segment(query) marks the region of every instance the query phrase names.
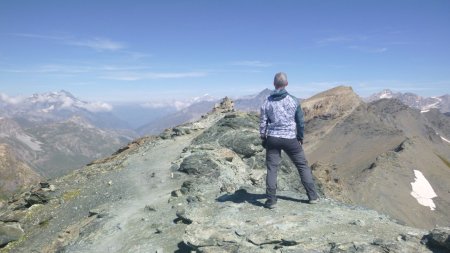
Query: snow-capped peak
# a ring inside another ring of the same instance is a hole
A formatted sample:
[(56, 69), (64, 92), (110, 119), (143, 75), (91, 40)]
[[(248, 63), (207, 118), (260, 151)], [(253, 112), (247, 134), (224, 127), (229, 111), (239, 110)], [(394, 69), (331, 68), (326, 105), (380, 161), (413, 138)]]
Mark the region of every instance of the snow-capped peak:
[(34, 94), (25, 101), (25, 103), (30, 103), (36, 109), (46, 112), (50, 110), (66, 110), (75, 111), (81, 109), (83, 109), (91, 112), (110, 111), (112, 110), (112, 106), (106, 103), (102, 102), (88, 102), (82, 101), (77, 98), (69, 92), (64, 90), (57, 92), (50, 92), (39, 94)]
[(159, 108), (170, 107), (174, 108), (178, 111), (190, 106), (191, 105), (202, 102), (213, 102), (219, 100), (208, 94), (204, 94), (204, 95), (196, 97), (184, 99), (174, 100), (155, 100), (147, 102), (143, 104), (141, 104), (142, 107), (147, 108)]
[(32, 114), (38, 118), (41, 113), (48, 115), (44, 117), (49, 117), (49, 114), (53, 114), (61, 112), (66, 115), (69, 112), (80, 112), (84, 111), (90, 113), (111, 111), (113, 109), (110, 104), (103, 102), (89, 102), (83, 101), (77, 98), (69, 92), (61, 89), (60, 91), (48, 92), (38, 94), (38, 92), (28, 97), (11, 97), (0, 92), (0, 105), (4, 106), (6, 114), (14, 116), (27, 114), (29, 116)]
[(409, 92), (402, 93), (400, 92), (393, 92), (390, 90), (386, 89), (378, 93), (374, 94), (364, 100), (370, 102), (385, 98), (390, 99), (397, 99), (406, 105), (413, 108), (419, 109), (423, 113), (428, 112), (429, 110), (434, 108), (446, 111), (448, 110), (448, 103), (445, 98), (445, 96), (436, 97), (438, 96), (430, 97), (423, 97), (413, 93)]
[(191, 101), (192, 103), (206, 101), (216, 101), (217, 99), (210, 95), (206, 93), (206, 94), (203, 95), (198, 97), (194, 97)]
[(383, 90), (379, 95), (380, 100), (381, 99), (386, 98), (392, 98), (393, 96), (393, 92), (390, 90), (388, 89)]

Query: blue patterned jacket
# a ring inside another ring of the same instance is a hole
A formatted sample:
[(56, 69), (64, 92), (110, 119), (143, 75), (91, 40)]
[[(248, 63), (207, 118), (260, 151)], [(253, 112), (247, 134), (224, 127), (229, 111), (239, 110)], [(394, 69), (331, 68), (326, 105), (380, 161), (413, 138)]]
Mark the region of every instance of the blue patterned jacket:
[(300, 141), (303, 141), (304, 124), (303, 113), (299, 100), (290, 94), (284, 89), (280, 89), (272, 92), (272, 93), (265, 101), (261, 107), (260, 116), (260, 134), (262, 138), (269, 136), (291, 139), (295, 138)]

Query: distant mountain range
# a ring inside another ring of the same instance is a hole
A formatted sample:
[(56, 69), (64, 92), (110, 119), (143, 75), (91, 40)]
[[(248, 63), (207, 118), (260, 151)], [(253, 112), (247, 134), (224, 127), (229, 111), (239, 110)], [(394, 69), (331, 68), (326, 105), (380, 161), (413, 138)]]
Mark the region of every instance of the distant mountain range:
[(246, 96), (241, 98), (235, 99), (235, 109), (240, 111), (251, 112), (259, 112), (261, 106), (264, 102), (267, 97), (274, 91), (266, 88), (259, 93), (255, 95)]
[(68, 172), (78, 168), (95, 159), (108, 155), (137, 136), (129, 127), (127, 123), (119, 119), (111, 113), (111, 105), (104, 103), (93, 103), (81, 101), (67, 91), (60, 91), (34, 95), (24, 98), (11, 98), (4, 94), (0, 94), (0, 144), (4, 145), (12, 159), (29, 166), (30, 170), (22, 171), (33, 171), (43, 177), (51, 177), (62, 176)]
[[(53, 177), (60, 176), (93, 160), (109, 154), (134, 138), (144, 135), (158, 135), (166, 129), (188, 122), (192, 122), (199, 119), (209, 111), (219, 100), (207, 95), (181, 101), (152, 102), (137, 104), (124, 104), (112, 105), (107, 103), (82, 101), (67, 91), (62, 90), (58, 92), (49, 92), (24, 98), (13, 98), (0, 93), (0, 144), (6, 144), (10, 154), (18, 160), (26, 164), (37, 173), (44, 177)], [(394, 98), (411, 107), (426, 112), (434, 108), (450, 113), (450, 98), (448, 94), (438, 97), (422, 97), (412, 93), (393, 92), (388, 89), (364, 99), (367, 103), (385, 98)], [(264, 89), (260, 93), (241, 97), (234, 100), (235, 110), (249, 112), (258, 112), (261, 105), (273, 90)], [(324, 119), (333, 115), (332, 109), (329, 115), (321, 114), (316, 117)], [(316, 124), (311, 124), (307, 131), (314, 131)], [(305, 114), (308, 115), (310, 109), (304, 106)], [(329, 104), (321, 104), (322, 108), (328, 108)], [(317, 127), (322, 131), (327, 128)]]
[(450, 112), (450, 95), (448, 94), (436, 97), (423, 97), (413, 93), (408, 93), (394, 92), (388, 89), (384, 90), (374, 94), (364, 99), (366, 102), (370, 102), (385, 98), (388, 99), (397, 99), (406, 105), (410, 107), (418, 109), (425, 112), (433, 108), (438, 109), (443, 113)]
[[(15, 229), (4, 250), (12, 252), (154, 252), (158, 251), (181, 252), (199, 251), (206, 252), (448, 252), (450, 232), (449, 224), (450, 196), (450, 118), (432, 108), (426, 113), (412, 108), (395, 99), (380, 99), (366, 104), (350, 87), (338, 86), (302, 101), (305, 119), (305, 137), (303, 146), (321, 196), (320, 203), (309, 205), (296, 169), (283, 152), (277, 180), (279, 201), (275, 210), (263, 209), (265, 197), (266, 151), (262, 146), (258, 130), (259, 118), (257, 114), (233, 110), (233, 101), (225, 99), (197, 121), (170, 128), (161, 135), (140, 138), (121, 148), (111, 156), (97, 160), (69, 175), (48, 181), (47, 186), (38, 186), (21, 194), (2, 204), (0, 199), (0, 229)], [(30, 135), (18, 138), (37, 150), (43, 147), (43, 140)], [(17, 131), (16, 136), (27, 134)], [(429, 234), (424, 229), (436, 231)], [(440, 242), (436, 246), (432, 240)]]
[[(207, 102), (216, 102), (219, 100), (207, 94), (198, 97), (181, 99), (175, 100), (177, 99), (160, 100), (136, 103), (136, 102), (113, 103), (113, 108), (111, 111), (115, 116), (127, 122), (132, 129), (138, 132), (147, 132), (142, 130), (148, 127), (145, 126), (160, 121), (165, 121), (165, 118), (169, 116), (173, 118), (172, 115), (184, 110), (192, 105)], [(147, 133), (154, 133), (159, 130), (151, 130)], [(163, 131), (165, 126), (163, 123), (162, 129)], [(173, 126), (172, 123), (168, 126)], [(150, 126), (151, 129), (154, 126)], [(154, 127), (159, 129), (160, 127)]]
[(58, 92), (49, 92), (41, 94), (33, 94), (32, 96), (24, 98), (16, 98), (12, 99), (4, 94), (0, 96), (0, 117), (13, 118), (24, 124), (30, 125), (53, 122), (58, 122), (66, 120), (74, 116), (78, 116), (87, 120), (98, 128), (123, 129), (128, 129), (130, 128), (126, 122), (121, 120), (111, 113), (112, 107), (110, 104), (99, 102), (87, 102), (80, 100), (67, 91), (62, 90)]

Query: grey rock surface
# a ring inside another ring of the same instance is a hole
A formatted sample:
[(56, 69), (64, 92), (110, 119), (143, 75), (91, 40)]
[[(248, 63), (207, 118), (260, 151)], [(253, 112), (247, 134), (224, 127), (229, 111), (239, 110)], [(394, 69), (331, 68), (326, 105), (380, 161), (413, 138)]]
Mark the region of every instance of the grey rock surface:
[(10, 242), (19, 240), (24, 234), (24, 232), (21, 227), (19, 223), (6, 223), (0, 222), (0, 247), (4, 246)]
[[(388, 218), (373, 211), (353, 206), (347, 206), (329, 199), (322, 199), (321, 203), (316, 205), (307, 204), (305, 195), (292, 192), (280, 192), (276, 210), (271, 210), (264, 208), (262, 203), (264, 194), (260, 189), (241, 189), (233, 194), (220, 196), (216, 201), (212, 200), (202, 204), (189, 206), (187, 210), (187, 218), (193, 222), (186, 229), (183, 241), (199, 252), (361, 252), (383, 252), (388, 249), (393, 252), (431, 252), (428, 248), (420, 243), (425, 231), (404, 226), (397, 224)], [(402, 234), (410, 236), (409, 240), (398, 239)]]
[(442, 248), (447, 250), (450, 251), (450, 228), (448, 227), (439, 227), (441, 228), (436, 228), (432, 230), (428, 236), (429, 240), (429, 244), (433, 247)]

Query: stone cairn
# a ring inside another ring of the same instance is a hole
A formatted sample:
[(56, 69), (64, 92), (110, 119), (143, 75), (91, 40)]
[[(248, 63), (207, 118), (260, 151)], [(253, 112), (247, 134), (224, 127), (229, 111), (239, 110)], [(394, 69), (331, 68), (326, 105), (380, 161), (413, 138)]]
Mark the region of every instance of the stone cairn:
[(233, 112), (234, 110), (234, 101), (227, 97), (225, 97), (221, 102), (215, 105), (212, 112), (215, 113), (222, 113)]

